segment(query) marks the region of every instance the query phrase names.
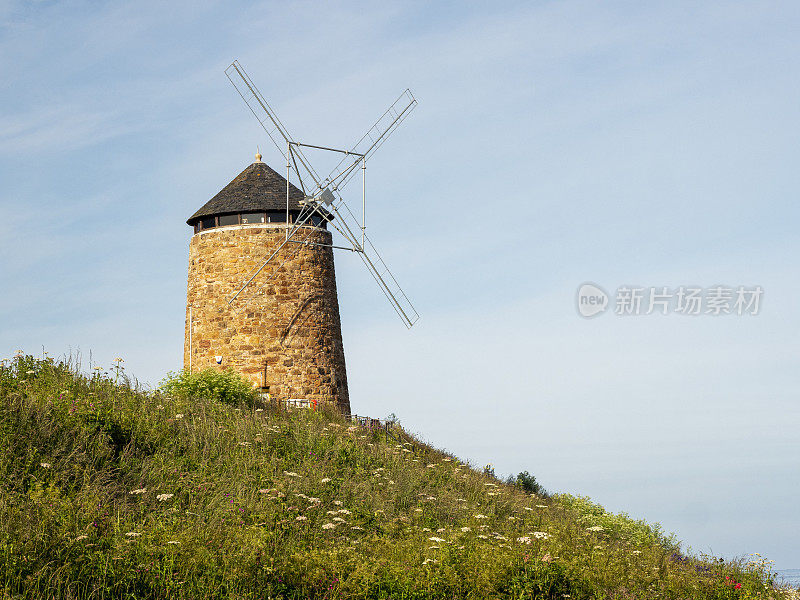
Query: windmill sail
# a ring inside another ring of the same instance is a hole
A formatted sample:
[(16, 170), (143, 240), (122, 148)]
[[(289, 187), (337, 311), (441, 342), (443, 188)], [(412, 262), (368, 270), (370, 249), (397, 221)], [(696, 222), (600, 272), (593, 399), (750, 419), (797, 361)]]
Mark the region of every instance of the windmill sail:
[[(294, 239), (300, 227), (308, 223), (313, 215), (319, 215), (344, 237), (358, 255), (388, 301), (406, 326), (410, 328), (419, 319), (419, 315), (392, 273), (339, 192), (357, 170), (383, 143), (417, 105), (417, 101), (408, 89), (391, 105), (350, 151), (340, 151), (345, 155), (328, 177), (323, 181), (302, 151), (302, 146), (309, 146), (295, 141), (239, 63), (235, 60), (224, 72), (286, 161), (289, 168), (293, 168), (304, 190), (312, 190), (307, 200), (306, 208), (288, 232), (284, 242), (250, 275), (229, 302), (234, 303), (267, 265), (277, 258), (284, 247), (290, 243), (308, 243)], [(327, 150), (335, 149), (310, 146)]]

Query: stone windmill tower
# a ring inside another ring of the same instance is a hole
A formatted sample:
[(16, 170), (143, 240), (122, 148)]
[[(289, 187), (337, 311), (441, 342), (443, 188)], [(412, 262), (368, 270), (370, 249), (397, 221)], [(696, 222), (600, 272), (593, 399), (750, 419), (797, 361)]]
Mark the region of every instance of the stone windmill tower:
[[(195, 231), (191, 239), (186, 320), (184, 367), (192, 371), (212, 366), (235, 369), (277, 400), (299, 400), (314, 405), (326, 403), (348, 414), (350, 407), (333, 262), (333, 248), (348, 250), (357, 255), (405, 325), (410, 328), (420, 317), (366, 234), (366, 162), (418, 103), (409, 90), (405, 90), (350, 151), (302, 143), (294, 140), (236, 60), (225, 73), (287, 162), (285, 179), (261, 161), (261, 156), (186, 221)], [(342, 197), (341, 189), (360, 171), (363, 177), (360, 223)], [(327, 178), (320, 177), (303, 151), (309, 149), (342, 157)], [(334, 244), (333, 231), (339, 234)], [(299, 188), (289, 181), (294, 178)]]
[(283, 177), (261, 161), (261, 154), (257, 159), (186, 221), (195, 230), (190, 242), (184, 361), (184, 368), (194, 371), (213, 366), (235, 369), (276, 399), (303, 399), (313, 403), (330, 403), (343, 412), (349, 413), (350, 408), (334, 268), (331, 233), (327, 229), (327, 219), (315, 214), (301, 226), (302, 242), (287, 248), (282, 261), (271, 264), (252, 282), (253, 292), (245, 304), (230, 304), (229, 300), (258, 266), (285, 241), (288, 229), (297, 223), (304, 206), (304, 193), (289, 183)]

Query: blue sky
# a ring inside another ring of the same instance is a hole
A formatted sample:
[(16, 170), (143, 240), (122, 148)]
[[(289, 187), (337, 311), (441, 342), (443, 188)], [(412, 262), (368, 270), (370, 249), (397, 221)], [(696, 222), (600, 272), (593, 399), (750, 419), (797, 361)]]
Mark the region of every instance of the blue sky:
[[(491, 462), (500, 474), (529, 470), (550, 490), (589, 495), (609, 508), (663, 524), (695, 551), (734, 556), (760, 551), (783, 568), (800, 567), (798, 496), (800, 492), (799, 352), (800, 243), (797, 236), (800, 139), (800, 5), (790, 2), (611, 2), (467, 3), (160, 3), (0, 2), (0, 319), (0, 353), (80, 352), (103, 365), (121, 355), (129, 371), (149, 385), (181, 366), (189, 229), (184, 220), (251, 162), (258, 143), (267, 162), (279, 169), (282, 162), (222, 73), (232, 59), (239, 59), (297, 139), (348, 147), (407, 86), (421, 104), (369, 164), (368, 186), (370, 233), (423, 317), (407, 332), (353, 255), (338, 254), (336, 266), (351, 398), (356, 412), (378, 416), (396, 413), (407, 428), (478, 466)], [(574, 293), (585, 280), (604, 286), (762, 285), (764, 296), (759, 316), (577, 316)]]

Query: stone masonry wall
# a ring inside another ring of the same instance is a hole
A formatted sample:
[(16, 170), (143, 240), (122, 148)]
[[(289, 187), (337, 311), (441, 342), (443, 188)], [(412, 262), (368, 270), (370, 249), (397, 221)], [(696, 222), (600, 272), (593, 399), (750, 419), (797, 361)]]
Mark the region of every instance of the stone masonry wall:
[[(194, 235), (190, 242), (184, 360), (184, 368), (196, 371), (209, 367), (232, 368), (245, 376), (257, 386), (268, 385), (272, 399), (305, 399), (322, 403), (331, 403), (342, 412), (350, 411), (332, 248), (289, 242), (257, 276), (230, 306), (228, 301), (279, 246), (285, 239), (286, 225), (266, 224), (214, 228)], [(314, 244), (331, 244), (331, 233), (320, 228), (303, 227), (292, 240)], [(216, 356), (222, 356), (222, 363), (217, 365)]]

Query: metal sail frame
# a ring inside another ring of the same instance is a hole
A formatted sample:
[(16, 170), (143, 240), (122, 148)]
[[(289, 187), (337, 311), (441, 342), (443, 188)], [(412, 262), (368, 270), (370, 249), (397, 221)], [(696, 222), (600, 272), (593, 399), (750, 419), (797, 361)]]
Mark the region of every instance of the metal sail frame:
[[(253, 281), (279, 254), (288, 243), (310, 244), (306, 239), (299, 242), (294, 239), (300, 228), (307, 224), (314, 215), (318, 215), (344, 237), (351, 247), (330, 246), (353, 251), (358, 255), (378, 286), (407, 328), (412, 327), (420, 316), (366, 233), (366, 162), (417, 105), (417, 101), (410, 90), (406, 89), (349, 151), (295, 141), (238, 61), (234, 61), (225, 71), (227, 77), (286, 160), (287, 172), (287, 225), (285, 239), (247, 279), (227, 303), (231, 305)], [(322, 180), (301, 148), (310, 148), (339, 153), (344, 155), (328, 176)], [(360, 166), (362, 173), (362, 217), (360, 225), (339, 191), (351, 180)], [(304, 206), (291, 228), (288, 221), (289, 195), (289, 177), (293, 169), (306, 196)], [(274, 277), (274, 273), (261, 287)]]

